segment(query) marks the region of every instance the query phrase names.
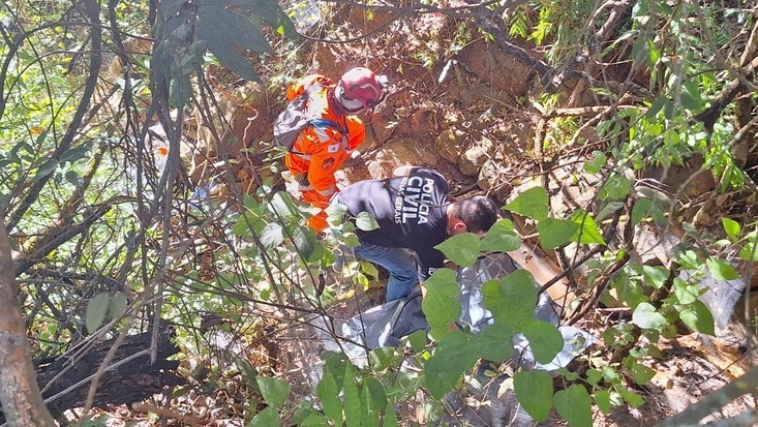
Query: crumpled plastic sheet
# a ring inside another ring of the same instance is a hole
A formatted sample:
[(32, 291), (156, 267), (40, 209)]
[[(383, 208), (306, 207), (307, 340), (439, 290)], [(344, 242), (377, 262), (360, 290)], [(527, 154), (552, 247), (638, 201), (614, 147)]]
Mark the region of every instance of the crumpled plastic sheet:
[[(365, 364), (366, 348), (371, 349), (388, 346), (399, 346), (402, 338), (417, 330), (426, 330), (428, 326), (421, 309), (420, 291), (415, 290), (409, 297), (372, 308), (349, 319), (341, 325), (343, 337), (363, 345), (347, 344), (344, 348), (355, 364)], [(472, 267), (458, 268), (456, 279), (460, 286), (458, 298), (462, 311), (457, 323), (473, 333), (477, 333), (494, 323), (491, 313), (484, 307), (482, 287), (486, 281), (503, 278), (521, 268), (507, 253), (496, 253), (481, 257)], [(564, 348), (550, 363), (542, 364), (535, 361), (525, 337), (520, 334), (514, 337), (514, 347), (517, 351), (518, 362), (520, 366), (529, 366), (533, 369), (553, 370), (564, 367), (582, 351), (593, 343), (594, 337), (588, 333), (577, 328), (562, 326), (558, 328), (564, 338)], [(557, 326), (560, 321), (555, 305), (546, 293), (541, 293), (535, 308), (535, 318)]]

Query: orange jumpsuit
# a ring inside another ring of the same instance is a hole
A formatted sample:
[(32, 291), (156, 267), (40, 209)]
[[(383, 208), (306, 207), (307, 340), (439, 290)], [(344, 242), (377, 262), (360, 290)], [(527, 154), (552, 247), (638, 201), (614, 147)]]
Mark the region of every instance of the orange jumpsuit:
[(341, 135), (336, 128), (310, 126), (302, 131), (295, 142), (291, 151), (285, 155), (285, 165), (299, 183), (299, 190), (306, 201), (313, 206), (322, 209), (319, 213), (308, 220), (308, 224), (319, 233), (327, 227), (327, 215), (324, 210), (329, 204), (330, 199), (338, 190), (334, 174), (351, 155), (354, 150), (365, 140), (365, 125), (359, 117), (353, 115), (337, 116), (328, 105), (327, 88), (334, 87), (330, 79), (320, 75), (310, 75), (291, 85), (286, 92), (289, 101), (302, 93), (310, 84), (321, 83), (325, 87), (313, 91), (307, 106), (310, 113), (321, 112), (313, 116), (333, 121), (347, 130), (347, 135)]

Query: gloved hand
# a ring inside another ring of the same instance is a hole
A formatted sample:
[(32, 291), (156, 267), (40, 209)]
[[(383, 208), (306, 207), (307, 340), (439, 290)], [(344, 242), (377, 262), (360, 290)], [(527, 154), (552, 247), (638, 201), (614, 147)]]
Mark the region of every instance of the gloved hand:
[(362, 157), (360, 152), (356, 150), (351, 155), (351, 157), (346, 160), (343, 164), (343, 168), (352, 168), (358, 166), (365, 166), (365, 159)]

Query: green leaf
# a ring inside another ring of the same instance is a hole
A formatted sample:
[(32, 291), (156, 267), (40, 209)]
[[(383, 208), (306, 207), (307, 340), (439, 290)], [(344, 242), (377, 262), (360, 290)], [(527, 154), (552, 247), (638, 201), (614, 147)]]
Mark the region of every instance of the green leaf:
[(418, 353), (424, 350), (428, 342), (426, 331), (421, 330), (413, 332), (407, 338), (412, 350)]
[(648, 367), (637, 362), (634, 362), (629, 369), (630, 372), (635, 382), (640, 385), (646, 385), (654, 376), (656, 372), (652, 369)]
[(224, 4), (232, 6), (242, 6), (252, 13), (261, 16), (265, 22), (281, 35), (295, 40), (299, 39), (299, 35), (293, 23), (286, 13), (281, 8), (276, 0), (221, 0)]
[(688, 249), (675, 251), (674, 260), (681, 266), (685, 269), (692, 270), (699, 270), (702, 264), (700, 258), (696, 252), (690, 249)]
[(364, 386), (360, 390), (360, 416), (359, 425), (363, 427), (378, 427), (378, 419), (379, 415), (377, 410), (373, 406), (373, 404), (369, 389), (366, 385), (364, 380)]
[(688, 307), (681, 310), (679, 314), (680, 318), (685, 325), (694, 331), (710, 335), (715, 335), (715, 322), (712, 314), (705, 304), (698, 300), (697, 300)]
[(109, 301), (108, 310), (108, 314), (111, 319), (116, 319), (120, 317), (125, 311), (127, 302), (127, 297), (122, 293), (117, 293), (110, 297)]
[(427, 290), (426, 294), (422, 301), (422, 308), (431, 330), (430, 334), (434, 340), (440, 340), (445, 336), (451, 332), (451, 326), (460, 317), (461, 311), (461, 307), (457, 299), (457, 295), (459, 290), (459, 286), (456, 280), (455, 272), (449, 269), (439, 269), (433, 273), (431, 277), (425, 281), (424, 285)]
[(653, 203), (652, 199), (644, 198), (639, 198), (635, 203), (632, 210), (631, 218), (632, 226), (639, 224), (644, 218), (648, 213)]
[(196, 21), (195, 25), (196, 37), (206, 41), (210, 52), (224, 65), (241, 77), (248, 80), (259, 82), (260, 78), (247, 60), (235, 50), (230, 40), (224, 32), (206, 19)]
[(751, 241), (741, 249), (739, 253), (740, 258), (746, 261), (750, 261), (754, 262), (758, 261), (758, 241)]
[(395, 414), (394, 402), (390, 402), (387, 409), (384, 414), (383, 427), (397, 427), (401, 424), (398, 423), (396, 412)]
[(376, 379), (372, 377), (368, 377), (363, 380), (364, 384), (363, 385), (364, 389), (368, 390), (371, 403), (371, 407), (377, 410), (382, 410), (386, 408), (388, 403), (387, 396), (384, 387), (381, 382)]
[(184, 74), (180, 76), (172, 76), (170, 83), (170, 106), (176, 108), (182, 108), (187, 104), (193, 93), (191, 82), (188, 75)]
[(740, 276), (736, 271), (730, 264), (725, 261), (716, 258), (710, 257), (706, 259), (706, 264), (710, 272), (715, 279), (720, 280), (732, 280), (736, 279)]
[(324, 374), (321, 380), (317, 386), (317, 393), (321, 401), (324, 413), (328, 419), (338, 425), (342, 425), (342, 406), (339, 397), (340, 390), (328, 365), (324, 364)]
[(106, 315), (108, 311), (110, 298), (108, 292), (102, 292), (95, 295), (90, 301), (87, 306), (85, 316), (85, 324), (88, 332), (93, 333), (103, 324)]
[(324, 248), (318, 242), (315, 233), (312, 228), (305, 226), (300, 226), (293, 231), (293, 238), (296, 249), (302, 254), (306, 260), (310, 261), (317, 252), (316, 248), (319, 247)]
[(722, 217), (722, 224), (726, 234), (728, 235), (732, 242), (736, 243), (739, 239), (739, 235), (741, 230), (741, 226), (738, 222), (726, 217)]
[(537, 227), (540, 237), (541, 246), (545, 249), (553, 249), (568, 243), (576, 234), (579, 229), (579, 225), (573, 221), (562, 219), (546, 218), (539, 221)]
[(625, 177), (616, 175), (609, 178), (607, 182), (601, 188), (599, 192), (599, 197), (603, 200), (618, 200), (626, 198), (630, 193), (631, 189), (631, 185)]
[(602, 372), (596, 369), (591, 368), (586, 371), (586, 375), (588, 384), (592, 386), (596, 386), (602, 378)]
[(690, 284), (678, 277), (673, 280), (674, 292), (678, 302), (682, 305), (690, 305), (696, 301), (700, 294), (700, 288), (695, 284)]
[(38, 180), (45, 177), (49, 175), (53, 172), (58, 168), (58, 162), (54, 159), (48, 159), (40, 166), (35, 177)]
[(659, 330), (668, 323), (664, 316), (656, 311), (655, 307), (649, 303), (645, 302), (641, 302), (636, 308), (633, 313), (632, 322), (633, 323), (643, 329), (655, 329)]
[(430, 394), (436, 399), (441, 399), (444, 395), (455, 387), (464, 372), (472, 367), (477, 359), (476, 349), (471, 346), (468, 338), (463, 332), (456, 330), (447, 335), (439, 342), (432, 355), (424, 366), (424, 378)]
[(498, 326), (486, 328), (479, 333), (471, 337), (471, 345), (479, 349), (477, 353), (478, 357), (493, 362), (500, 362), (508, 359), (514, 354), (513, 341), (514, 332), (504, 325), (498, 324)]
[(541, 320), (533, 319), (522, 326), (521, 330), (529, 342), (529, 345), (536, 360), (543, 364), (550, 363), (563, 348), (564, 342), (562, 335), (555, 326)]
[[(314, 413), (306, 417), (298, 426), (305, 427), (321, 427), (330, 425), (330, 419), (318, 413)], [(277, 425), (279, 424), (270, 424), (270, 426)]]
[(503, 209), (528, 217), (538, 220), (546, 219), (549, 211), (548, 198), (547, 191), (541, 187), (533, 187), (520, 194), (512, 201), (502, 208)]
[[(257, 26), (245, 17), (225, 9), (223, 5), (219, 5), (214, 2), (203, 2), (198, 8), (198, 22), (203, 21), (208, 25), (215, 27), (216, 30), (224, 33), (230, 42), (233, 42), (244, 48), (257, 53), (272, 53), (270, 45)], [(200, 39), (205, 39), (201, 33), (195, 36)]]
[(161, 8), (164, 18), (168, 18), (178, 14), (180, 10), (183, 6), (189, 0), (162, 0), (159, 4)]
[(538, 370), (532, 371), (519, 371), (514, 377), (514, 390), (519, 402), (531, 417), (540, 422), (546, 420), (550, 412), (552, 406), (553, 394), (553, 380), (551, 376), (547, 371)]
[(491, 312), (498, 327), (506, 327), (518, 331), (523, 324), (533, 319), (535, 311), (538, 291), (535, 285), (533, 277), (528, 271), (518, 270), (513, 273), (499, 280), (491, 280), (483, 284), (483, 298), (485, 307)]
[(599, 172), (606, 163), (607, 159), (606, 155), (601, 151), (596, 150), (592, 152), (592, 160), (585, 161), (584, 166), (584, 171), (589, 174), (593, 175)]
[(344, 397), (344, 411), (345, 423), (347, 427), (359, 427), (361, 423), (361, 402), (355, 380), (355, 376), (351, 364), (347, 363), (343, 385)]
[(68, 170), (64, 175), (64, 178), (70, 183), (75, 186), (77, 186), (82, 182), (78, 173), (72, 170)]
[(357, 228), (364, 231), (370, 231), (375, 230), (380, 228), (378, 223), (372, 215), (365, 211), (359, 213), (356, 217), (355, 223)]
[(648, 120), (654, 119), (657, 114), (662, 110), (664, 106), (669, 100), (664, 96), (659, 96), (651, 105), (645, 115)]
[(259, 375), (256, 378), (262, 396), (270, 406), (276, 409), (280, 408), (284, 403), (290, 392), (291, 386), (288, 382), (283, 381), (273, 378)]
[(610, 393), (605, 390), (597, 390), (594, 395), (595, 401), (598, 407), (604, 414), (608, 414), (611, 411), (612, 407)]
[(278, 425), (280, 425), (280, 421), (278, 413), (275, 408), (271, 407), (267, 407), (255, 415), (255, 416), (248, 425), (250, 427), (268, 427)]
[(579, 384), (575, 384), (570, 386), (567, 390), (558, 391), (554, 396), (553, 403), (559, 415), (573, 427), (588, 427), (592, 426), (592, 414), (590, 397), (585, 388)]
[(272, 222), (267, 224), (263, 229), (260, 238), (261, 242), (268, 250), (277, 246), (283, 243), (284, 239), (283, 229), (282, 225), (276, 222)]
[(332, 227), (337, 227), (345, 222), (344, 218), (347, 214), (347, 207), (344, 205), (339, 203), (335, 203), (329, 205), (325, 210), (328, 216), (327, 221)]
[(468, 267), (473, 265), (479, 257), (481, 240), (474, 233), (462, 233), (449, 238), (434, 247), (442, 252), (451, 261), (461, 267)]
[[(372, 349), (369, 353), (369, 360), (370, 360), (374, 370), (378, 372), (384, 370), (389, 367), (394, 363), (395, 359), (395, 347), (377, 347), (379, 348)], [(417, 331), (423, 333), (425, 331)]]
[(578, 229), (570, 240), (582, 244), (600, 244), (605, 245), (606, 243), (603, 238), (599, 228), (594, 219), (586, 212), (582, 210), (577, 210), (572, 214), (571, 219), (577, 226)]
[(643, 265), (642, 268), (643, 277), (645, 281), (645, 283), (654, 288), (654, 289), (658, 289), (662, 287), (668, 278), (670, 274), (669, 270), (662, 266), (653, 266)]
[(487, 233), (482, 240), (480, 246), (480, 251), (503, 252), (514, 251), (520, 247), (522, 243), (520, 236), (514, 231), (512, 222), (507, 219), (501, 219), (494, 224)]

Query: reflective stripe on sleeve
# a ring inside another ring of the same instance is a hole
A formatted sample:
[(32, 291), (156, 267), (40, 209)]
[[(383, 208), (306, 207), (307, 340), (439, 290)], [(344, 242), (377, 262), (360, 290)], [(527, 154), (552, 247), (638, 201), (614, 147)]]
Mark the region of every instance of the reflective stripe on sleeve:
[(311, 160), (311, 155), (309, 155), (301, 153), (295, 151), (291, 151), (289, 154), (293, 155), (299, 158), (304, 160), (309, 161)]
[(335, 193), (336, 189), (336, 187), (331, 187), (330, 189), (322, 191), (317, 191), (320, 195), (325, 196), (330, 196)]

